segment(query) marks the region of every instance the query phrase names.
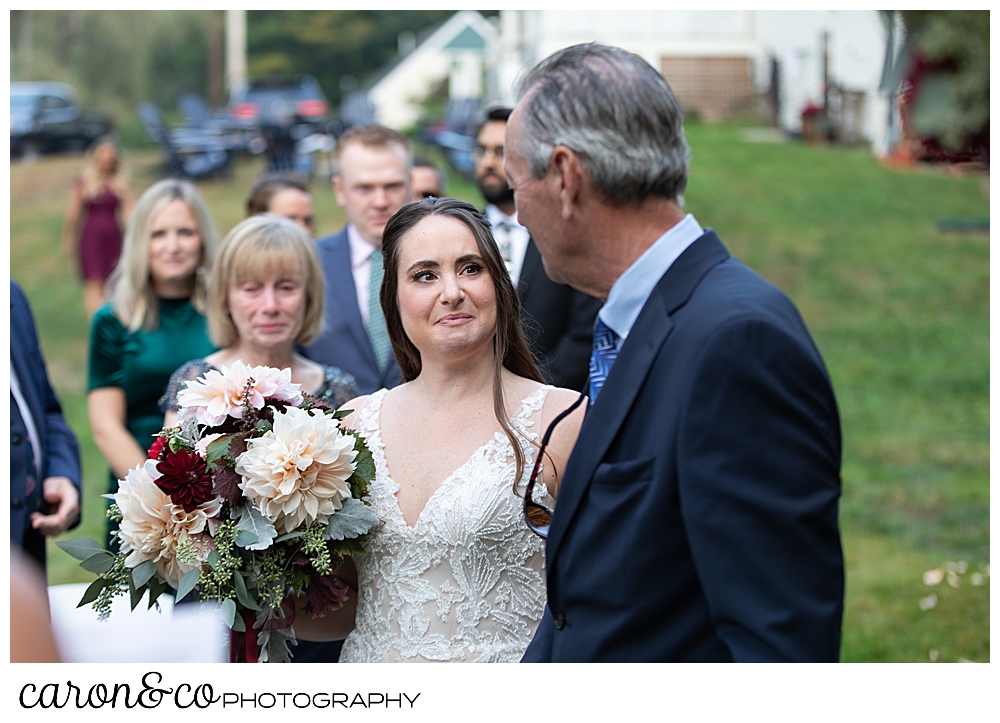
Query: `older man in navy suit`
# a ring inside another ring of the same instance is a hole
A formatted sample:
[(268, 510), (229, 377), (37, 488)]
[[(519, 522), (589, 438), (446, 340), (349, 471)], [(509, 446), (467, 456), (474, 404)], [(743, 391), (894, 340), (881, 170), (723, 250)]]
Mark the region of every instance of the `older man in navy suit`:
[(826, 368), (796, 308), (784, 294), (731, 256), (717, 236), (680, 208), (689, 155), (678, 106), (665, 79), (641, 58), (616, 48), (589, 44), (560, 50), (526, 75), (519, 88), (520, 100), (507, 125), (505, 162), (521, 221), (530, 229), (550, 277), (605, 301), (595, 327), (590, 379), (590, 408), (567, 466), (549, 528), (536, 519), (531, 525), (547, 537), (548, 608), (524, 661), (836, 661), (839, 656), (844, 580), (838, 521), (841, 439), (837, 407)]
[(306, 356), (318, 362), (338, 367), (354, 375), (361, 394), (369, 394), (383, 387), (390, 388), (400, 383), (401, 375), (392, 353), (379, 298), (382, 275), (382, 232), (390, 217), (410, 199), (410, 180), (412, 157), (408, 139), (400, 133), (380, 125), (364, 125), (349, 130), (338, 139), (335, 151), (336, 169), (332, 184), (338, 203), (344, 208), (348, 223), (339, 233), (318, 240), (316, 244), (326, 279), (325, 327), (321, 337), (304, 349)]
[(39, 346), (35, 326), (27, 299), (16, 283), (10, 280), (10, 338), (11, 390), (10, 409), (11, 425), (10, 530), (12, 546), (20, 547), (44, 569), (45, 563), (45, 538), (59, 535), (79, 523), (81, 480), (81, 465), (76, 437), (63, 417), (61, 408), (49, 381)]

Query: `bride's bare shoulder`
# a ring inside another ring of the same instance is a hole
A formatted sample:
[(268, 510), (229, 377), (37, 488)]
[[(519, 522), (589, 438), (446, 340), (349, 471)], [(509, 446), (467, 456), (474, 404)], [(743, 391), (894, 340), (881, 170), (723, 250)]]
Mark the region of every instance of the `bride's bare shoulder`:
[(358, 413), (366, 406), (372, 395), (363, 395), (348, 401), (341, 406), (337, 411), (346, 411), (350, 413), (340, 421), (342, 426), (351, 429), (355, 427)]

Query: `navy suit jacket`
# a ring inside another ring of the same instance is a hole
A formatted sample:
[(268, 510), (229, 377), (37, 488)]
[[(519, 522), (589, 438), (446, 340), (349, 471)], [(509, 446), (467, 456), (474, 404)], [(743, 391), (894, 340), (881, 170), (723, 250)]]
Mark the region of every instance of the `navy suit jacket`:
[(352, 273), (349, 241), (346, 227), (338, 233), (318, 240), (316, 246), (325, 276), (324, 330), (317, 340), (303, 349), (304, 355), (317, 362), (338, 367), (355, 377), (360, 394), (369, 394), (382, 388), (393, 388), (401, 382), (401, 373), (392, 354), (382, 368), (378, 365), (358, 307), (357, 294)]
[(588, 382), (593, 330), (596, 316), (602, 304), (600, 300), (578, 291), (567, 285), (557, 283), (548, 278), (543, 266), (541, 257), (534, 241), (529, 239), (518, 280), (518, 293), (521, 304), (521, 323), (534, 357), (547, 381), (556, 386), (583, 391)]
[[(35, 325), (26, 297), (16, 283), (10, 281), (10, 359), (19, 380), (21, 391), (39, 435), (41, 468), (33, 490), (27, 490), (29, 459), (26, 425), (11, 394), (11, 467), (10, 488), (11, 510), (10, 524), (11, 544), (20, 546), (45, 569), (45, 538), (31, 527), (30, 514), (43, 508), (42, 483), (48, 477), (67, 476), (80, 492), (81, 484), (81, 470), (79, 450), (76, 438), (63, 416), (59, 402), (50, 384), (39, 346)], [(79, 517), (71, 526), (79, 524)]]
[(793, 303), (780, 291), (730, 256), (713, 231), (708, 231), (676, 260), (655, 287), (624, 343), (601, 392), (587, 414), (566, 469), (547, 544), (548, 607), (524, 661), (838, 661), (845, 580), (838, 524), (841, 448), (839, 416), (831, 384), (818, 351)]

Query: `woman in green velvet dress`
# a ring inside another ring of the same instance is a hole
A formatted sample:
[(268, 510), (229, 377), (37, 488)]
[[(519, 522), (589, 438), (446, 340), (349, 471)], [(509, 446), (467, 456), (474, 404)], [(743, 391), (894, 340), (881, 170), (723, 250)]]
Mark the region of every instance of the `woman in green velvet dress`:
[(95, 313), (90, 330), (88, 413), (95, 444), (110, 465), (112, 492), (117, 491), (117, 480), (146, 459), (148, 450), (164, 421), (157, 404), (173, 371), (190, 360), (206, 356), (214, 350), (207, 333), (204, 313), (209, 275), (218, 237), (207, 206), (193, 185), (184, 181), (167, 180), (154, 184), (140, 197), (125, 234), (121, 258), (107, 285), (108, 304)]

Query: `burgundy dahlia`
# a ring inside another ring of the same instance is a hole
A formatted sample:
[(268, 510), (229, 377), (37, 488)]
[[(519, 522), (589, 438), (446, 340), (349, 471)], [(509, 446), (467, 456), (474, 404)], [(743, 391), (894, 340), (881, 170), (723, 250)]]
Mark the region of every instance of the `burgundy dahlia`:
[(213, 499), (212, 479), (206, 468), (205, 460), (195, 453), (183, 450), (167, 454), (163, 460), (158, 463), (156, 468), (163, 475), (154, 482), (160, 489), (169, 496), (174, 503), (183, 507), (186, 512), (191, 512), (199, 505)]

